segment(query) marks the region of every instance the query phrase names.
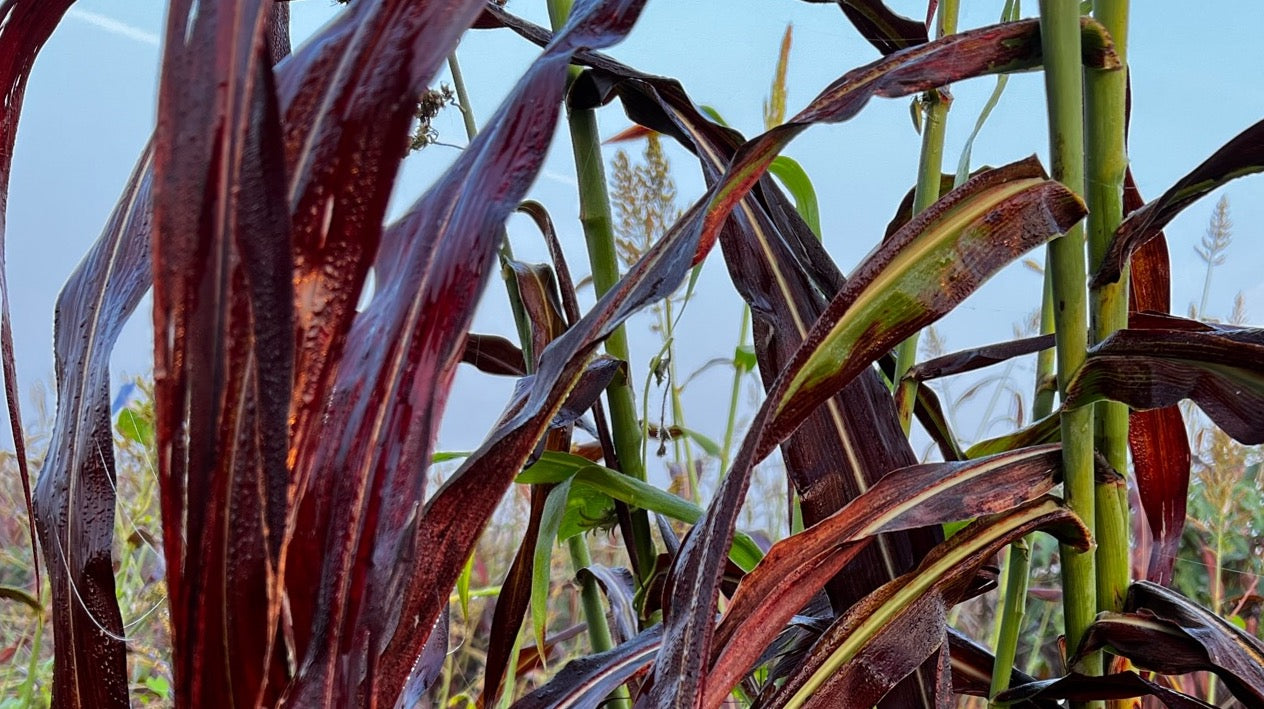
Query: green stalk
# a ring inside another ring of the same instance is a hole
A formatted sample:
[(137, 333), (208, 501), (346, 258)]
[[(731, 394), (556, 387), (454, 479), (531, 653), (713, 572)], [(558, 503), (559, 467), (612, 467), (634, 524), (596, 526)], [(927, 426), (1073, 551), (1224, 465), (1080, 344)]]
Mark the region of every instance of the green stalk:
[[(600, 590), (593, 576), (587, 574), (581, 584), (581, 603), (585, 617), (588, 623), (588, 632), (593, 655), (614, 648), (613, 638), (607, 622), (605, 609)], [(576, 535), (567, 540), (571, 555), (573, 568), (576, 572), (591, 565), (591, 558), (583, 535)], [(613, 709), (630, 709), (630, 697), (625, 687), (620, 687), (610, 696), (605, 704)]]
[[(579, 186), (580, 218), (586, 241), (595, 292), (600, 299), (620, 278), (607, 185), (594, 111), (590, 109), (572, 109), (568, 108), (568, 119)], [(630, 378), (618, 378), (607, 389), (614, 446), (622, 472), (641, 481), (646, 481), (645, 465), (640, 455), (641, 435)], [(652, 571), (656, 552), (651, 535), (648, 514), (643, 510), (631, 510), (633, 544), (641, 564), (640, 573), (647, 575)], [(625, 362), (630, 361), (626, 330), (620, 325), (606, 340), (605, 349), (608, 354)], [(571, 0), (547, 0), (551, 25), (555, 31), (563, 25), (571, 7)], [(572, 78), (578, 74), (578, 68), (572, 68)]]
[(448, 64), (459, 106), (468, 138), (472, 140), (477, 132), (477, 128), (464, 79), (455, 50), (448, 58)]
[[(1083, 102), (1079, 0), (1040, 0), (1040, 11), (1053, 177), (1078, 194), (1084, 194)], [(1058, 385), (1065, 401), (1067, 383), (1085, 360), (1088, 337), (1085, 244), (1084, 228), (1078, 224), (1048, 246), (1054, 298)], [(1092, 533), (1096, 534), (1094, 471), (1093, 410), (1090, 406), (1062, 411), (1061, 431), (1065, 500)], [(1096, 567), (1094, 554), (1061, 547), (1065, 628), (1068, 649), (1077, 647), (1096, 614)], [(1077, 669), (1089, 675), (1102, 674), (1102, 656), (1100, 652), (1085, 657)], [(1101, 707), (1100, 702), (1075, 705)]]
[[(581, 583), (581, 598), (590, 641), (594, 653), (611, 649), (614, 645), (597, 583), (589, 576)], [(472, 140), (478, 131), (457, 57), (454, 51), (448, 58), (448, 63), (468, 138)], [(531, 341), (529, 324), (515, 285), (506, 280), (509, 296), (524, 353), (524, 359), (528, 364), (534, 361), (534, 356), (529, 350)], [(573, 565), (577, 571), (590, 565), (591, 560), (586, 540), (581, 534), (567, 541)], [(520, 649), (521, 637), (520, 633), (511, 652), (504, 692), (501, 698), (501, 705), (506, 707), (513, 694), (515, 670)], [(628, 709), (627, 696), (625, 691), (621, 698), (618, 692), (613, 697), (611, 706), (615, 709)], [(512, 259), (513, 255), (506, 234), (501, 243), (501, 257), (505, 260)]]
[[(1127, 164), (1125, 138), (1126, 70), (1106, 71), (1090, 69), (1085, 71), (1088, 225), (1089, 268), (1096, 270), (1104, 258), (1112, 237), (1123, 217), (1123, 187)], [(1098, 486), (1096, 493), (1097, 520), (1098, 611), (1121, 611), (1130, 579), (1129, 526), (1126, 485)], [(1095, 406), (1096, 446), (1115, 470), (1126, 472), (1128, 456), (1128, 408), (1121, 403), (1104, 401)], [(1126, 269), (1117, 283), (1090, 290), (1092, 342), (1100, 342), (1118, 329), (1128, 327), (1128, 273)], [(1113, 39), (1116, 53), (1126, 65), (1129, 0), (1094, 0), (1093, 16), (1103, 24)]]
[(1052, 603), (1045, 603), (1039, 624), (1036, 632), (1033, 636), (1033, 645), (1026, 661), (1024, 671), (1028, 675), (1034, 676), (1040, 664), (1041, 659), (1041, 641), (1044, 637), (1052, 616), (1054, 607)]
[[(936, 202), (940, 195), (944, 144), (949, 103), (937, 89), (926, 93), (921, 99), (926, 106), (918, 173), (912, 213), (917, 214)], [(896, 352), (896, 367), (892, 384), (898, 389), (899, 382), (916, 361), (919, 336), (916, 332), (898, 346)], [(941, 37), (957, 33), (958, 0), (945, 0), (940, 3), (937, 36)], [(906, 388), (901, 395), (904, 400), (898, 403), (901, 414), (901, 425), (906, 435), (910, 430), (916, 388)]]
[(1027, 537), (1010, 545), (1005, 565), (1006, 573), (1002, 580), (1004, 604), (995, 647), (995, 658), (989, 693), (991, 698), (1009, 688), (1011, 670), (1016, 662), (1018, 639), (1024, 623), (1029, 579), (1031, 550)]
[[(742, 379), (746, 372), (735, 360), (733, 378), (725, 431), (722, 446), (722, 453), (719, 468), (719, 474), (721, 478), (727, 471), (733, 445)], [(751, 316), (749, 307), (744, 305), (742, 309), (742, 315), (738, 338), (735, 352), (745, 345), (751, 325)]]

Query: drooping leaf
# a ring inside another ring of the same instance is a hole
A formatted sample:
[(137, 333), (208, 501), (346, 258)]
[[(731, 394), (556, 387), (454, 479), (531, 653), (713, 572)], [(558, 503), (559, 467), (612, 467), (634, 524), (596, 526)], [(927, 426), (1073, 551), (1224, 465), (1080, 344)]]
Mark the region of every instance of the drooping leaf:
[(773, 160), (769, 167), (769, 173), (776, 177), (786, 188), (794, 200), (796, 210), (818, 239), (822, 236), (820, 221), (819, 206), (816, 193), (810, 178), (800, 164), (791, 158), (783, 155)]
[(886, 6), (881, 0), (806, 0), (810, 2), (837, 4), (861, 35), (883, 54), (888, 55), (899, 50), (926, 43), (929, 39), (927, 24), (899, 15)]
[(1199, 671), (1213, 671), (1236, 697), (1247, 706), (1264, 705), (1264, 644), (1235, 625), (1171, 590), (1143, 580), (1130, 586), (1123, 613), (1102, 613), (1086, 633), (1075, 657), (1106, 647), (1129, 659), (1138, 667), (1166, 674), (1183, 674)]
[(612, 626), (616, 644), (631, 641), (637, 634), (637, 613), (634, 601), (636, 582), (630, 571), (624, 568), (613, 568), (600, 565), (591, 565), (578, 571), (576, 575), (579, 580), (590, 578), (600, 585), (610, 603)]
[(18, 602), (23, 604), (30, 608), (38, 614), (43, 613), (43, 607), (39, 599), (25, 590), (16, 587), (0, 585), (0, 599)]
[[(541, 371), (553, 368), (560, 374), (573, 367), (573, 358), (588, 347), (589, 339), (619, 320), (628, 307), (642, 303), (648, 282), (641, 282), (646, 264), (662, 267), (683, 248), (696, 247), (686, 269), (708, 252), (727, 214), (756, 183), (777, 151), (811, 123), (845, 120), (855, 114), (872, 95), (906, 95), (985, 72), (1032, 66), (1038, 54), (1035, 23), (1019, 23), (962, 34), (908, 51), (850, 73), (826, 90), (818, 100), (785, 124), (743, 145), (724, 174), (629, 274), (630, 284), (607, 295), (595, 310), (550, 349), (558, 364), (550, 364), (547, 352)], [(686, 543), (683, 567), (691, 567), (698, 577), (673, 580), (673, 609), (696, 607), (684, 616), (709, 625), (715, 600), (716, 581), (708, 579), (726, 549), (733, 528), (731, 515), (720, 515), (720, 520), (710, 516), (689, 535), (696, 541), (702, 538), (703, 557), (711, 560), (702, 564)], [(655, 681), (654, 690), (696, 696), (697, 672), (673, 670), (670, 663), (695, 662), (706, 653), (675, 647), (669, 636), (668, 665), (659, 665), (656, 671), (673, 683)], [(1087, 58), (1101, 67), (1105, 61), (1117, 64), (1098, 26), (1089, 23), (1086, 30), (1099, 36), (1088, 43)], [(533, 414), (521, 416), (501, 433), (494, 434), (490, 446), (520, 437), (531, 429)], [(735, 475), (726, 476), (727, 496), (739, 500), (747, 482), (753, 450)], [(487, 15), (535, 40), (542, 39), (541, 31), (498, 10), (489, 8)], [(658, 274), (653, 283), (655, 288), (674, 287), (685, 276), (682, 269), (678, 275)], [(587, 95), (579, 84), (570, 98), (577, 106), (593, 105), (601, 95)], [(596, 54), (581, 54), (578, 59), (593, 66), (608, 65), (608, 60)], [(689, 636), (705, 649), (710, 628)], [(778, 442), (774, 435), (761, 442), (762, 454)], [(844, 383), (867, 365), (867, 361), (841, 377)], [(543, 407), (550, 399), (543, 395), (538, 400)], [(541, 382), (557, 381), (552, 376), (540, 378)]]
[(523, 351), (507, 339), (498, 336), (470, 333), (466, 339), (461, 362), (469, 364), (486, 373), (513, 376), (522, 376), (526, 374)]
[[(806, 337), (803, 346), (785, 368), (751, 426), (751, 430), (704, 520), (686, 539), (673, 576), (673, 609), (688, 609), (675, 620), (669, 616), (664, 644), (672, 670), (657, 664), (654, 692), (680, 691), (688, 694), (699, 673), (686, 668), (697, 661), (692, 654), (707, 651), (715, 594), (704, 595), (715, 544), (728, 538), (754, 462), (764, 457), (814, 409), (903, 338), (934, 321), (975, 289), (991, 272), (1079, 220), (1085, 211), (1081, 202), (1059, 185), (1045, 180), (1039, 166), (1029, 160), (979, 176), (922, 213), (863, 262)], [(689, 638), (694, 647), (676, 647), (678, 633)], [(1005, 242), (989, 239), (989, 234), (1006, 234)], [(664, 677), (673, 677), (674, 686), (665, 684)]]
[[(954, 628), (949, 628), (947, 633), (949, 645), (953, 687), (954, 693), (986, 698), (990, 696), (991, 679), (995, 670), (995, 656), (981, 645)], [(1035, 699), (1015, 702), (1015, 707), (1034, 707), (1038, 709), (1059, 709), (1061, 705), (1051, 700)], [(1016, 687), (1036, 681), (1014, 667), (1011, 673), (1011, 685)]]
[(1158, 198), (1132, 213), (1117, 229), (1107, 253), (1097, 273), (1093, 275), (1092, 283), (1095, 287), (1117, 281), (1130, 255), (1145, 242), (1159, 234), (1162, 229), (1185, 208), (1230, 180), (1264, 170), (1264, 121), (1260, 121), (1241, 132), (1185, 176)]
[(921, 362), (911, 368), (906, 376), (917, 381), (922, 381), (965, 373), (1007, 361), (1012, 358), (1036, 353), (1054, 347), (1054, 336), (1050, 334), (1019, 339), (997, 344), (980, 347), (945, 355)]
[[(581, 457), (563, 453), (546, 452), (538, 461), (517, 476), (516, 482), (531, 484), (548, 484), (571, 480), (576, 484), (571, 493), (572, 499), (583, 495), (585, 489), (596, 492), (608, 499), (613, 499), (689, 524), (697, 523), (704, 511), (698, 505), (653, 485), (629, 477)], [(735, 537), (732, 553), (734, 561), (742, 568), (748, 570), (755, 567), (763, 555), (758, 546), (750, 537), (739, 532)], [(564, 540), (579, 530), (563, 519), (559, 533)], [(573, 509), (576, 515), (591, 514), (591, 508), (583, 504)], [(603, 509), (599, 502), (597, 509)]]
[(549, 709), (588, 708), (598, 706), (613, 690), (627, 682), (651, 664), (660, 648), (663, 626), (658, 624), (642, 632), (633, 639), (605, 652), (588, 655), (569, 663), (547, 683), (522, 698), (512, 705), (512, 709)]
[(891, 472), (834, 515), (773, 546), (759, 566), (745, 577), (716, 631), (712, 661), (708, 671), (707, 696), (713, 700), (725, 696), (785, 624), (826, 581), (848, 565), (872, 535), (968, 519), (1005, 510), (1050, 491), (1060, 470), (1060, 451), (1055, 445), (1009, 453), (979, 461), (914, 465)]
[[(4, 395), (16, 465), (20, 477), (27, 518), (27, 527), (32, 557), (36, 557), (36, 508), (33, 499), (25, 436), (20, 409), (20, 394), (17, 380), (7, 275), (3, 255), (6, 251), (6, 212), (10, 177), (19, 121), (29, 75), (38, 54), (72, 4), (74, 0), (52, 0), (44, 3), (27, 0), (4, 0), (0, 5), (0, 16), (5, 20), (0, 26), (0, 96), (4, 97), (0, 102), (0, 367), (4, 380)], [(33, 559), (35, 588), (42, 588), (38, 559)], [(66, 579), (54, 577), (53, 583), (64, 589)], [(100, 534), (104, 529), (99, 523), (91, 533)], [(86, 641), (80, 637), (74, 641), (77, 646)], [(67, 640), (64, 626), (59, 637)], [(107, 611), (105, 621), (111, 620)], [(51, 559), (47, 567), (54, 567)]]
[[(1145, 574), (1147, 579), (1165, 585), (1171, 581), (1178, 545), (1184, 530), (1192, 456), (1183, 416), (1178, 405), (1132, 412), (1129, 417), (1129, 445), (1138, 492), (1144, 518), (1154, 543), (1151, 547)], [(1166, 313), (1171, 311), (1170, 293), (1171, 289), (1170, 260), (1165, 236), (1160, 232), (1133, 252), (1130, 259), (1129, 308), (1134, 314), (1139, 311)], [(1142, 207), (1143, 203), (1130, 169), (1125, 174), (1124, 209), (1129, 214)]]
[(1017, 685), (997, 696), (998, 701), (1011, 702), (1064, 699), (1076, 701), (1127, 699), (1145, 696), (1157, 697), (1168, 709), (1209, 709), (1212, 705), (1146, 679), (1134, 672), (1124, 672), (1098, 676), (1089, 676), (1075, 673), (1059, 678)]
[[(771, 386), (783, 362), (789, 359), (844, 279), (820, 245), (818, 236), (807, 225), (767, 178), (741, 202), (719, 236), (731, 277), (753, 310), (756, 347), (753, 354), (766, 386)], [(915, 457), (899, 426), (891, 398), (874, 372), (865, 372), (781, 445), (789, 479), (800, 493), (804, 522), (810, 525), (831, 514), (890, 470), (915, 462)], [(665, 128), (700, 158), (707, 179), (717, 180), (743, 140), (736, 132), (713, 124), (697, 112), (677, 82), (640, 77), (633, 70), (607, 63), (597, 72), (586, 77), (603, 99), (617, 92), (631, 118)], [(830, 580), (826, 587), (836, 608), (845, 608), (877, 586), (912, 568), (918, 558), (938, 540), (932, 530), (887, 535), (862, 551), (851, 572)], [(934, 684), (920, 678), (909, 683)]]
[(1186, 398), (1193, 399), (1220, 428), (1240, 442), (1249, 445), (1264, 443), (1264, 418), (1259, 415), (1264, 399), (1264, 330), (1248, 328), (1222, 328), (1210, 331), (1130, 328), (1118, 331), (1090, 350), (1088, 358), (1068, 386), (1068, 405), (1079, 406), (1106, 398), (1123, 402), (1137, 410), (1171, 406)]
[[(937, 647), (933, 641), (945, 636), (944, 611), (956, 602), (980, 566), (1009, 542), (1039, 528), (1054, 534), (1063, 542), (1085, 552), (1091, 547), (1089, 533), (1076, 516), (1054, 499), (1046, 497), (1023, 505), (1008, 512), (977, 521), (936, 548), (915, 571), (883, 587), (842, 616), (820, 640), (798, 672), (784, 684), (770, 702), (770, 707), (839, 706), (842, 701), (865, 707), (877, 702), (894, 684), (920, 664)], [(918, 643), (916, 637), (930, 640)]]

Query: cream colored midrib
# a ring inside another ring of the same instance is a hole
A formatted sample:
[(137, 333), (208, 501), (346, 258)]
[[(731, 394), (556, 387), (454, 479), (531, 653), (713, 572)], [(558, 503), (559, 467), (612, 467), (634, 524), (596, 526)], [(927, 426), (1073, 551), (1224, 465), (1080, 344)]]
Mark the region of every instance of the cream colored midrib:
[[(831, 397), (824, 403), (833, 426), (838, 433), (851, 470), (856, 472), (854, 479), (859, 491), (863, 494), (869, 487), (866, 480), (858, 473), (865, 468), (858, 455), (848, 427), (844, 425), (842, 415), (835, 398)], [(778, 260), (769, 247), (767, 236), (759, 226), (747, 199), (743, 198), (739, 203), (753, 232), (757, 233), (759, 246), (765, 257), (765, 261), (771, 268), (786, 303), (794, 304), (785, 277), (780, 268)], [(878, 538), (877, 545), (889, 578), (895, 579), (900, 573), (894, 558), (894, 553), (887, 538)], [(718, 166), (723, 164), (721, 156), (715, 152), (708, 141), (694, 134), (694, 142), (712, 164)], [(805, 339), (809, 328), (801, 316), (797, 307), (790, 307), (790, 311), (801, 344)]]

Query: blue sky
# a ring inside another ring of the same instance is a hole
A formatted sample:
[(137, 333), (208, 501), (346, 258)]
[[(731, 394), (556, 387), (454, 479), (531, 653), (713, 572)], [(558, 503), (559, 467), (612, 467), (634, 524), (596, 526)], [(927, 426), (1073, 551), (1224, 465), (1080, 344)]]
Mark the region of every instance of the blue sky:
[[(21, 385), (52, 381), (52, 306), (61, 285), (98, 234), (152, 128), (163, 6), (158, 0), (80, 0), (40, 56), (31, 79), (17, 145), (9, 204), (7, 255)], [(1144, 195), (1154, 197), (1232, 136), (1264, 116), (1264, 92), (1258, 76), (1264, 53), (1257, 31), (1264, 25), (1264, 4), (1249, 0), (1202, 3), (1150, 0), (1134, 3), (1130, 54), (1134, 77), (1133, 168)], [(695, 101), (713, 105), (748, 136), (761, 127), (761, 110), (781, 34), (788, 21), (796, 27), (787, 103), (793, 112), (839, 75), (878, 56), (833, 6), (786, 0), (654, 0), (629, 39), (610, 53), (639, 69), (678, 77)], [(846, 271), (872, 247), (915, 175), (919, 140), (911, 126), (907, 100), (878, 100), (847, 125), (814, 127), (787, 149), (811, 174), (821, 200), (825, 244)], [(1208, 311), (1227, 316), (1235, 292), (1245, 292), (1251, 322), (1264, 323), (1264, 177), (1233, 182), (1227, 189), (1236, 228), (1228, 262), (1216, 272)], [(953, 349), (1012, 337), (1012, 327), (1038, 305), (1039, 278), (1019, 266), (1000, 275), (941, 325)], [(716, 251), (705, 270), (699, 299), (689, 306), (679, 334), (681, 376), (714, 357), (731, 356), (741, 309)], [(1006, 163), (1045, 150), (1043, 87), (1038, 72), (1016, 76), (974, 148), (974, 165)], [(473, 32), (459, 49), (477, 119), (489, 116), (536, 50), (508, 32)], [(441, 437), (444, 448), (474, 446), (507, 398), (509, 383), (461, 372)], [(587, 273), (578, 226), (568, 139), (560, 132), (534, 195), (554, 213), (576, 274)], [(1194, 254), (1217, 196), (1213, 195), (1173, 223), (1167, 231), (1177, 273), (1173, 303), (1180, 314), (1201, 293), (1204, 268)], [(716, 367), (691, 383), (684, 399), (690, 425), (718, 437), (730, 374)], [(951, 170), (993, 82), (989, 77), (953, 87), (946, 166)], [(395, 195), (395, 212), (410, 203), (456, 154), (438, 145), (408, 159)], [(149, 317), (144, 311), (128, 327), (114, 357), (116, 377), (147, 374), (150, 364)], [(331, 0), (292, 0), (295, 38), (307, 36), (338, 10)], [(502, 289), (493, 282), (475, 329), (512, 334)], [(671, 147), (682, 204), (701, 193), (701, 182), (693, 158)], [(1001, 0), (961, 0), (963, 29), (997, 21)], [(518, 255), (543, 261), (545, 253), (532, 231), (514, 219), (509, 228)], [(463, 143), (458, 117), (451, 111), (437, 123), (443, 141)], [(544, 23), (543, 0), (510, 0), (509, 9)], [(602, 135), (612, 135), (629, 124), (614, 106), (600, 113)], [(911, 17), (924, 14), (925, 2), (891, 2)], [(647, 318), (632, 322), (634, 338), (649, 336)], [(638, 378), (651, 350), (633, 354)], [(1030, 16), (1037, 3), (1023, 3)]]

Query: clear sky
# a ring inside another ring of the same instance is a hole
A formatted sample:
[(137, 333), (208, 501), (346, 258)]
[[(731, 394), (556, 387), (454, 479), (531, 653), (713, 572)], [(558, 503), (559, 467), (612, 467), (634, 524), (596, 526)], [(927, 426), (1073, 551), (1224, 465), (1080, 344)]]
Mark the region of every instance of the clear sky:
[[(63, 282), (96, 238), (153, 126), (157, 69), (164, 5), (156, 0), (79, 0), (45, 48), (30, 80), (16, 151), (9, 204), (7, 256), (21, 387), (52, 380), (52, 303)], [(1134, 80), (1132, 162), (1142, 193), (1151, 199), (1235, 134), (1264, 117), (1264, 46), (1257, 35), (1264, 24), (1264, 3), (1248, 0), (1196, 3), (1174, 0), (1134, 1), (1130, 54)], [(783, 0), (654, 0), (629, 39), (610, 53), (641, 70), (678, 77), (695, 101), (717, 107), (734, 126), (751, 136), (761, 125), (761, 102), (767, 91), (781, 34), (788, 22), (795, 24), (787, 106), (792, 113), (841, 73), (878, 57), (832, 5)], [(810, 173), (821, 200), (824, 242), (846, 271), (876, 243), (900, 198), (914, 182), (919, 141), (911, 126), (908, 100), (877, 100), (849, 124), (812, 128), (787, 149)], [(1236, 235), (1226, 264), (1216, 272), (1208, 312), (1225, 317), (1237, 291), (1245, 292), (1250, 322), (1264, 324), (1264, 177), (1256, 176), (1227, 186)], [(1039, 278), (1019, 266), (1001, 275), (941, 325), (953, 350), (1012, 337), (1012, 327), (1038, 306)], [(731, 356), (741, 309), (716, 250), (679, 332), (681, 376), (714, 357)], [(974, 164), (1000, 164), (1045, 151), (1043, 87), (1039, 73), (1015, 76), (974, 149)], [(489, 116), (537, 49), (507, 32), (473, 32), (459, 50), (477, 119)], [(442, 448), (475, 446), (507, 398), (510, 383), (461, 372), (441, 437)], [(578, 226), (568, 139), (560, 133), (534, 194), (554, 213), (577, 276), (588, 272)], [(1173, 306), (1180, 313), (1200, 297), (1205, 269), (1194, 253), (1218, 194), (1212, 195), (1176, 221), (1167, 231), (1176, 271)], [(730, 370), (715, 367), (689, 385), (684, 402), (689, 425), (715, 437), (721, 434)], [(945, 165), (950, 171), (994, 81), (989, 77), (954, 86)], [(456, 153), (437, 145), (409, 158), (396, 191), (395, 213), (413, 200)], [(136, 316), (114, 354), (115, 376), (147, 374), (151, 363), (148, 311)], [(338, 10), (331, 0), (292, 0), (295, 39), (307, 36)], [(513, 334), (501, 286), (493, 281), (474, 329)], [(695, 160), (673, 146), (670, 152), (683, 206), (703, 189)], [(962, 29), (996, 22), (1001, 0), (962, 0)], [(544, 260), (538, 237), (515, 218), (509, 230), (519, 256)], [(458, 117), (451, 111), (436, 124), (445, 142), (464, 143)], [(509, 9), (543, 24), (543, 0), (510, 0)], [(629, 124), (619, 108), (600, 113), (602, 135), (612, 135)], [(925, 15), (925, 1), (889, 3), (910, 16)], [(651, 353), (648, 347), (632, 357), (638, 380)], [(649, 336), (647, 319), (632, 322), (634, 339)]]

